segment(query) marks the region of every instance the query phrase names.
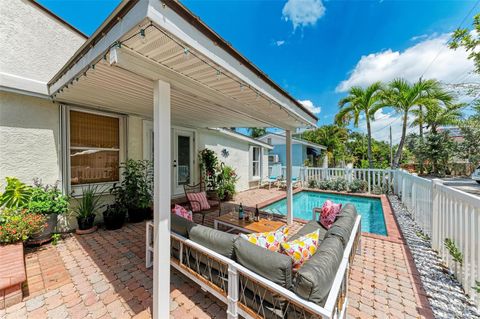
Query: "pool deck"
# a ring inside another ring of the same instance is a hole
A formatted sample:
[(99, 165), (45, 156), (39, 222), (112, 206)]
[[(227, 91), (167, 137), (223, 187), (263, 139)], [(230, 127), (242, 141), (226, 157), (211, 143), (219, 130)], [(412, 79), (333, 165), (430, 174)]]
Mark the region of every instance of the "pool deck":
[[(145, 269), (145, 223), (126, 224), (122, 229), (114, 231), (99, 230), (93, 234), (80, 236), (69, 234), (56, 246), (49, 244), (26, 251), (27, 284), (23, 287), (26, 297), (21, 303), (0, 311), (0, 318), (150, 318), (152, 298), (152, 269)], [(352, 265), (349, 283), (349, 297), (347, 318), (434, 318), (432, 314), (409, 250), (405, 243), (394, 218), (388, 200), (385, 196), (384, 209), (389, 237), (362, 233), (361, 255), (357, 255)], [(172, 269), (171, 284), (171, 318), (226, 318), (225, 305), (203, 291), (194, 283)], [(224, 213), (232, 204), (242, 202), (244, 206), (252, 207), (256, 204), (277, 199), (286, 193), (278, 190), (257, 189), (238, 194), (233, 202), (224, 205)], [(207, 217), (207, 224), (212, 226), (214, 216)], [(296, 221), (294, 227), (301, 227), (302, 221)]]

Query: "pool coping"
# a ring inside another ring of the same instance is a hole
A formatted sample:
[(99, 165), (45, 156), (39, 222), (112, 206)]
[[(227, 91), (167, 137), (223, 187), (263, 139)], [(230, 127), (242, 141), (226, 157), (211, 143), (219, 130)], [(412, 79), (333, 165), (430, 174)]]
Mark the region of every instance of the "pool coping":
[[(362, 236), (380, 239), (398, 243), (405, 243), (399, 229), (399, 226), (394, 216), (390, 201), (386, 195), (384, 194), (379, 195), (363, 193), (352, 193), (346, 192), (330, 191), (300, 187), (294, 190), (292, 194), (296, 194), (302, 191), (308, 191), (322, 193), (344, 195), (373, 198), (380, 199), (384, 216), (385, 225), (387, 230), (387, 236), (364, 232), (362, 232)], [(286, 194), (282, 194), (274, 197), (262, 202), (258, 203), (258, 207), (261, 209), (273, 203), (286, 198)], [(294, 218), (294, 221), (301, 223), (308, 223), (309, 220), (298, 218)], [(280, 216), (284, 217), (286, 216), (282, 215)]]

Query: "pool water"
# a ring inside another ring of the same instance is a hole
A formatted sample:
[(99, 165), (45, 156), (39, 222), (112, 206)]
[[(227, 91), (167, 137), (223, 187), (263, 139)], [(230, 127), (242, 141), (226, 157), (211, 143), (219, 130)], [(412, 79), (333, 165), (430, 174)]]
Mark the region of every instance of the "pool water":
[[(382, 207), (381, 200), (377, 198), (354, 196), (339, 194), (324, 193), (307, 191), (302, 191), (293, 195), (293, 217), (307, 220), (311, 220), (313, 208), (322, 206), (326, 200), (330, 200), (336, 203), (341, 203), (342, 205), (353, 204), (356, 208), (358, 213), (362, 216), (361, 223), (362, 231), (386, 236), (387, 232)], [(261, 209), (264, 211), (283, 215), (287, 214), (286, 199), (282, 199)]]

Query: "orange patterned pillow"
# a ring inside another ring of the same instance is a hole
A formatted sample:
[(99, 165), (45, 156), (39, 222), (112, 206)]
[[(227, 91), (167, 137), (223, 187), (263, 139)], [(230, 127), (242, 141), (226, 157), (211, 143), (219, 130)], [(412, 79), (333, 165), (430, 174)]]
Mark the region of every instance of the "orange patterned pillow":
[(292, 257), (292, 271), (298, 271), (303, 264), (312, 256), (314, 255), (317, 250), (319, 239), (319, 230), (313, 232), (299, 238), (293, 241), (281, 243), (281, 252), (286, 255)]
[(288, 227), (284, 226), (275, 231), (271, 232), (258, 233), (246, 234), (240, 234), (241, 237), (258, 246), (262, 247), (275, 252), (279, 250), (281, 243), (285, 242), (288, 234)]

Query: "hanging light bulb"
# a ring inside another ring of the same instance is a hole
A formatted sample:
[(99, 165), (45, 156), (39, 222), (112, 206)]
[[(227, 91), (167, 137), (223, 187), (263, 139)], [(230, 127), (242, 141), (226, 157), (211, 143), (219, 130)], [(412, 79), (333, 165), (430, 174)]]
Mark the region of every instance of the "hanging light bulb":
[(91, 67), (91, 71), (92, 69), (91, 73), (94, 74), (95, 74), (95, 64), (92, 64)]
[(141, 28), (143, 29), (140, 29), (140, 33), (141, 41), (144, 45), (146, 42), (146, 36), (145, 29)]
[(219, 80), (221, 75), (221, 71), (219, 70), (217, 70), (216, 76), (217, 80)]
[(190, 55), (190, 53), (189, 49), (185, 47), (184, 50), (184, 55), (186, 59), (189, 59)]
[(107, 65), (107, 55), (105, 54), (102, 59), (102, 63), (106, 65)]

